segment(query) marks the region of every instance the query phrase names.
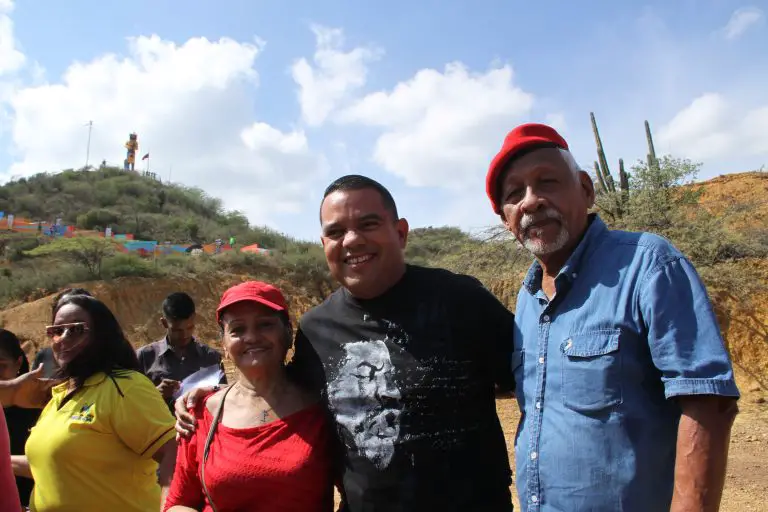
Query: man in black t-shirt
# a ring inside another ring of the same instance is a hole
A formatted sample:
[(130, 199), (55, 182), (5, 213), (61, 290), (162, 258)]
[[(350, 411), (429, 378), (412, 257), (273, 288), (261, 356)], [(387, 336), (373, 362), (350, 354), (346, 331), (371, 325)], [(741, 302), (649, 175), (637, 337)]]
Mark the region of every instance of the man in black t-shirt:
[[(408, 232), (408, 221), (400, 218), (390, 193), (376, 181), (360, 176), (344, 176), (327, 187), (321, 206), (322, 243), (331, 274), (343, 286), (301, 318), (290, 368), (293, 376), (320, 393), (338, 434), (344, 512), (396, 512), (436, 511), (511, 512), (511, 475), (506, 444), (495, 408), (495, 389), (510, 391), (513, 381), (510, 369), (514, 316), (475, 278), (443, 270), (406, 265), (404, 255)], [(191, 429), (184, 416), (184, 401), (176, 402), (180, 434)]]

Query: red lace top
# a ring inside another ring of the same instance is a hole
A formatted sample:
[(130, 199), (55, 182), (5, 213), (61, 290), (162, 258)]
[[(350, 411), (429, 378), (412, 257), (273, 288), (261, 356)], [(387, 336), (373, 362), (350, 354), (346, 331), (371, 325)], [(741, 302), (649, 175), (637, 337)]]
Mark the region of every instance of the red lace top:
[[(205, 482), (214, 504), (219, 512), (235, 511), (242, 512), (329, 512), (333, 510), (333, 479), (328, 438), (329, 432), (324, 410), (317, 404), (271, 423), (261, 426), (237, 429), (219, 424), (212, 442), (205, 468)], [(183, 505), (204, 512), (212, 511), (200, 484), (200, 461), (213, 416), (205, 406), (206, 398), (196, 409), (197, 427), (193, 436), (188, 440), (182, 440), (179, 445), (175, 470), (164, 510), (176, 505)]]

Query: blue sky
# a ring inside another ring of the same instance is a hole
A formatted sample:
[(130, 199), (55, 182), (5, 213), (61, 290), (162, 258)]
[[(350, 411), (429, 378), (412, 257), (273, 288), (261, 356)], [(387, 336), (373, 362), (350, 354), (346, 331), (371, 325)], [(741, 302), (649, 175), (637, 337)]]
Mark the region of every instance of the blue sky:
[(411, 226), (452, 224), (471, 230), (496, 222), (483, 193), (483, 178), (489, 161), (508, 130), (525, 121), (551, 122), (566, 136), (578, 161), (587, 168), (595, 158), (588, 112), (595, 111), (610, 163), (616, 168), (619, 156), (631, 163), (645, 155), (643, 120), (648, 119), (655, 133), (658, 151), (704, 163), (700, 178), (755, 169), (768, 162), (768, 26), (764, 1), (694, 0), (636, 2), (392, 1), (380, 6), (356, 1), (136, 1), (130, 4), (99, 1), (0, 1), (0, 179), (84, 165), (88, 119), (94, 120), (91, 161), (122, 162), (124, 141), (131, 130), (139, 133), (140, 153), (151, 151), (150, 166), (164, 178), (200, 187), (246, 213), (254, 224), (266, 224), (301, 238), (317, 238), (317, 205), (324, 186), (342, 173), (357, 172), (375, 177), (390, 187)]

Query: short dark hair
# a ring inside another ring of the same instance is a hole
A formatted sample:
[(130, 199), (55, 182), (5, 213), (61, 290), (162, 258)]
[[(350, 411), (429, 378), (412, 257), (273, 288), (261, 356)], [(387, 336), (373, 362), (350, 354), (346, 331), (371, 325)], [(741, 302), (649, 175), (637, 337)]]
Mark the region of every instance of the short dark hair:
[(329, 195), (337, 191), (350, 191), (368, 189), (373, 189), (379, 194), (385, 207), (393, 217), (393, 221), (399, 219), (396, 203), (388, 189), (374, 179), (360, 175), (345, 175), (332, 182), (325, 190), (323, 197), (323, 201)]
[(54, 299), (52, 305), (51, 310), (52, 316), (51, 314), (52, 322), (59, 303), (65, 296), (72, 295), (76, 295), (93, 296), (87, 289), (81, 288), (75, 287), (77, 288), (67, 288), (58, 293)]
[(128, 370), (141, 371), (135, 351), (125, 335), (118, 321), (110, 309), (102, 302), (91, 296), (70, 294), (63, 297), (57, 306), (56, 311), (67, 305), (74, 305), (80, 307), (89, 314), (91, 321), (89, 334), (91, 341), (76, 357), (59, 368), (57, 372), (57, 377), (74, 379), (76, 388), (80, 388), (88, 378), (97, 373), (103, 372), (111, 376), (122, 370)]
[(185, 320), (194, 315), (196, 310), (194, 301), (187, 293), (181, 292), (174, 292), (166, 297), (162, 305), (162, 311), (165, 318), (169, 320)]
[(12, 332), (4, 329), (0, 329), (0, 353), (12, 359), (16, 359), (21, 358), (22, 360), (18, 375), (26, 374), (30, 369), (28, 360), (21, 346), (20, 339)]

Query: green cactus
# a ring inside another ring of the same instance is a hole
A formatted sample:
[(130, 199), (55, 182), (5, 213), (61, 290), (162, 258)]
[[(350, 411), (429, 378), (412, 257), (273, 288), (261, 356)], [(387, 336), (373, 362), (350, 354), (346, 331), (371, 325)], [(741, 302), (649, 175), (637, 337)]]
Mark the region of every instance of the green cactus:
[(604, 152), (602, 143), (594, 114), (595, 113), (590, 112), (591, 121), (597, 149), (598, 159), (600, 171), (607, 190), (611, 192), (615, 192), (615, 184), (609, 169), (606, 157)]
[(623, 159), (619, 158), (619, 172), (620, 186), (622, 202), (626, 205), (629, 199), (629, 173), (625, 172), (624, 163)]
[(648, 151), (647, 158), (648, 168), (651, 169), (658, 167), (658, 163), (650, 127), (649, 122), (646, 120), (644, 123), (648, 147)]
[(599, 164), (596, 160), (594, 163), (595, 174), (597, 178), (598, 182), (598, 193), (603, 193), (607, 192), (607, 187), (604, 179), (600, 170)]

